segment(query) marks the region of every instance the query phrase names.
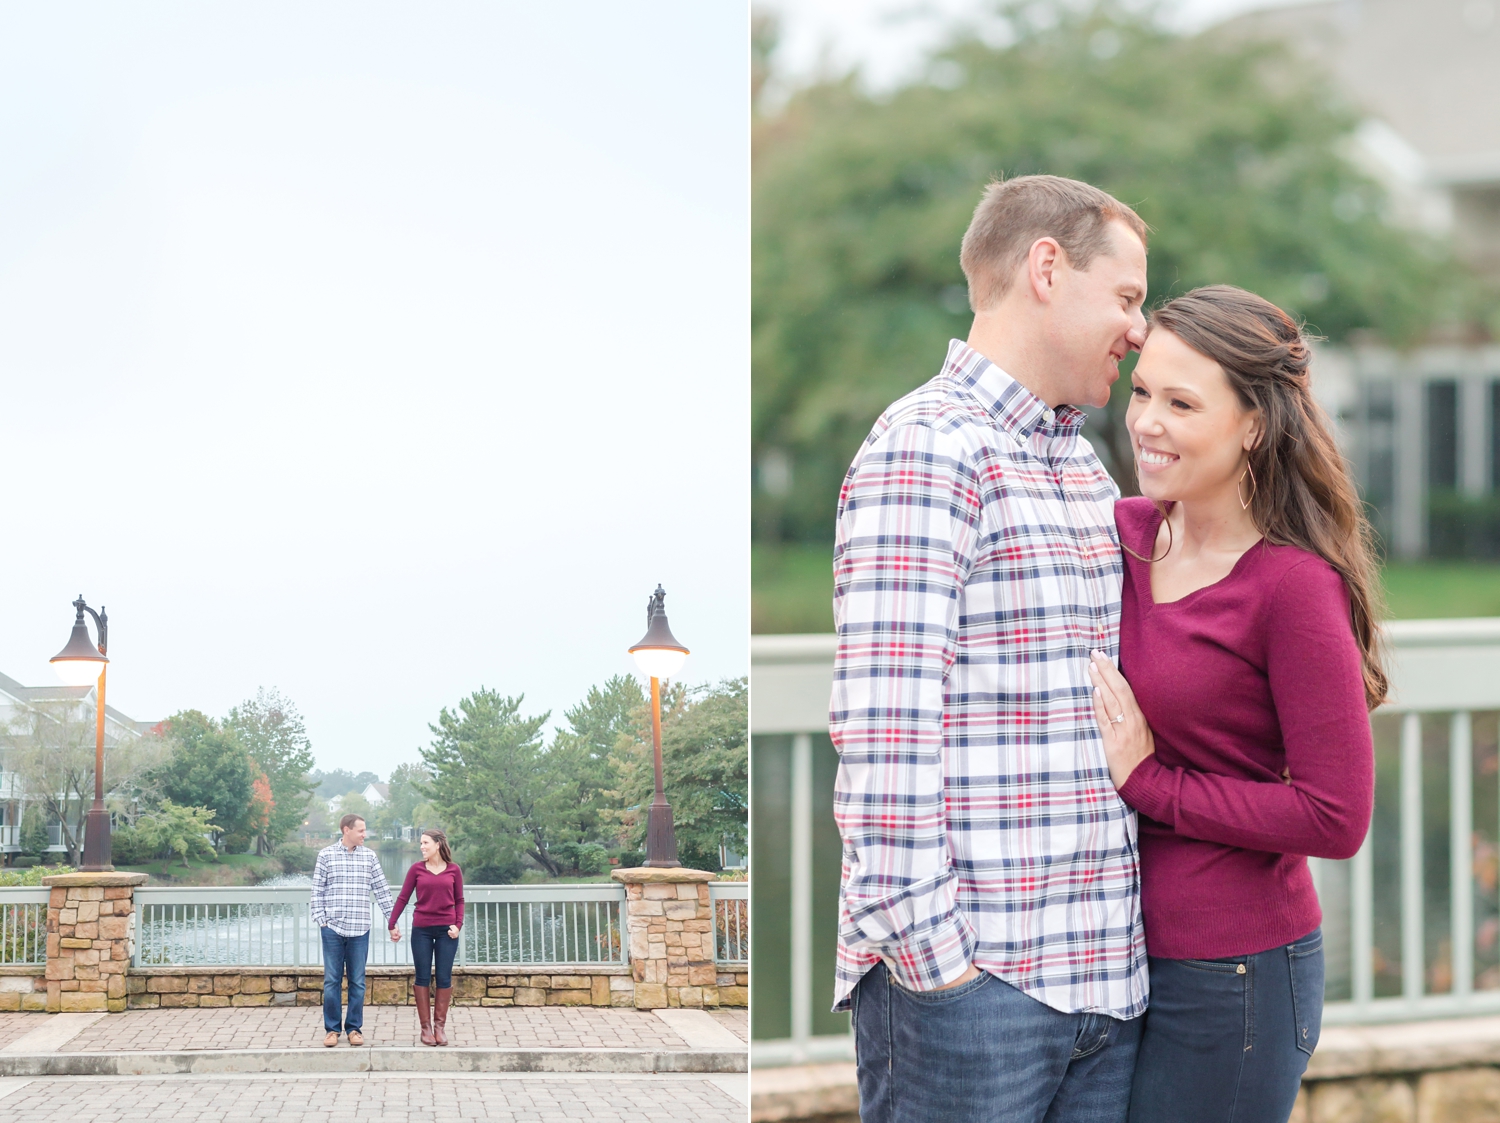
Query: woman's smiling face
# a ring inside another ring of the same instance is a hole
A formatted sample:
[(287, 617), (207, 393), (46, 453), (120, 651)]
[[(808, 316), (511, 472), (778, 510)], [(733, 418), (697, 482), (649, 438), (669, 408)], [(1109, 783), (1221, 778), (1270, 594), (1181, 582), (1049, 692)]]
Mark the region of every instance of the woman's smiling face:
[(1162, 501), (1220, 500), (1227, 489), (1236, 489), (1245, 470), (1245, 453), (1254, 446), (1259, 434), (1259, 410), (1247, 409), (1216, 362), (1189, 347), (1169, 331), (1158, 328), (1149, 333), (1132, 376), (1132, 395), (1126, 418), (1143, 495)]

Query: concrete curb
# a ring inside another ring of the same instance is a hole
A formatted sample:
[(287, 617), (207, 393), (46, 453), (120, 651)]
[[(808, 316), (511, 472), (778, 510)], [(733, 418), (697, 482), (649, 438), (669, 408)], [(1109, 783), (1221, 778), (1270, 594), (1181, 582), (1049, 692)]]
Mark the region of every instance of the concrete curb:
[(362, 1048), (219, 1051), (65, 1053), (0, 1055), (0, 1077), (16, 1077), (246, 1073), (307, 1073), (409, 1072), (415, 1074), (437, 1074), (449, 1072), (624, 1073), (747, 1073), (749, 1055), (743, 1051), (694, 1050), (574, 1049), (478, 1049), (415, 1047), (366, 1047)]

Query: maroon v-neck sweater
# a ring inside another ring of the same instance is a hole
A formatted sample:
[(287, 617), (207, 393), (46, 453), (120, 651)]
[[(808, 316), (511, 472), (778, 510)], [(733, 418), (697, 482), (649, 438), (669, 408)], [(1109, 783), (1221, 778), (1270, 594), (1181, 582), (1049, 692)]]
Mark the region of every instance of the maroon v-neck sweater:
[(412, 923), (421, 927), (456, 925), (462, 927), (464, 920), (464, 905), (462, 871), (457, 864), (449, 862), (441, 873), (433, 874), (422, 860), (410, 866), (391, 916), (392, 923), (398, 918), (415, 890), (417, 901)]
[[(1358, 647), (1352, 631), (1346, 587), (1335, 570), (1314, 553), (1261, 542), (1246, 552), (1224, 579), (1173, 602), (1154, 604), (1149, 565), (1125, 553), (1120, 640), (1120, 666), (1155, 734), (1155, 754), (1138, 765), (1119, 794), (1140, 813), (1142, 903), (1148, 954), (1168, 958), (1213, 958), (1262, 952), (1308, 935), (1322, 920), (1305, 855), (1344, 859), (1357, 851), (1369, 826), (1373, 799), (1373, 749)], [(1149, 499), (1131, 498), (1116, 503), (1120, 541), (1148, 559), (1162, 518)]]

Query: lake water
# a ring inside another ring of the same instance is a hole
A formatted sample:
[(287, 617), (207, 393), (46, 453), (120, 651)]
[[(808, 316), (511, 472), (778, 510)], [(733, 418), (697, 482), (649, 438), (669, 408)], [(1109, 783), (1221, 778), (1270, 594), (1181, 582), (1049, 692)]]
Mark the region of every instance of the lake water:
[[(310, 922), (306, 895), (296, 894), (283, 901), (205, 902), (189, 904), (152, 903), (142, 897), (137, 941), (142, 963), (148, 964), (207, 965), (214, 964), (316, 965), (321, 959), (320, 935)], [(624, 963), (620, 905), (613, 901), (485, 901), (468, 903), (461, 956), (464, 962), (503, 965), (537, 963)], [(413, 909), (409, 906), (398, 922), (403, 938), (395, 944), (385, 936), (383, 917), (373, 905), (369, 959), (371, 965), (411, 964), (409, 933)], [(398, 893), (408, 868), (421, 858), (419, 848), (388, 846), (376, 851), (393, 894)], [(265, 879), (257, 889), (306, 889), (313, 881), (308, 873), (291, 873)]]
[[(382, 870), (391, 886), (393, 894), (399, 893), (407, 871), (412, 864), (420, 860), (420, 849), (414, 846), (408, 847), (387, 846), (377, 850)], [(263, 880), (257, 885), (270, 888), (311, 886), (312, 881), (311, 875), (306, 873), (288, 873)]]

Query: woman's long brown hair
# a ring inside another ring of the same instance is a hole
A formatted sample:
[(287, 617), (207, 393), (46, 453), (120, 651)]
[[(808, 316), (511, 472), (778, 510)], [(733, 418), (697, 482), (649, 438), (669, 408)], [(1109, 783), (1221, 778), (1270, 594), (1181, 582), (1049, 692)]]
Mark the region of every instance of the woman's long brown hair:
[(1337, 446), (1327, 416), (1312, 394), (1310, 374), (1311, 350), (1298, 324), (1277, 306), (1252, 293), (1231, 286), (1219, 285), (1198, 288), (1165, 304), (1152, 314), (1151, 329), (1167, 331), (1220, 366), (1245, 407), (1260, 410), (1262, 435), (1248, 457), (1254, 485), (1248, 508), (1266, 542), (1302, 548), (1323, 558), (1341, 575), (1349, 593), (1353, 632), (1361, 650), (1366, 702), (1372, 710), (1386, 700), (1389, 690), (1378, 623), (1382, 610), (1372, 531), (1345, 460)]
[(431, 838), (438, 847), (439, 856), (446, 865), (453, 862), (452, 854), (445, 833), (438, 829), (424, 829), (419, 834)]

